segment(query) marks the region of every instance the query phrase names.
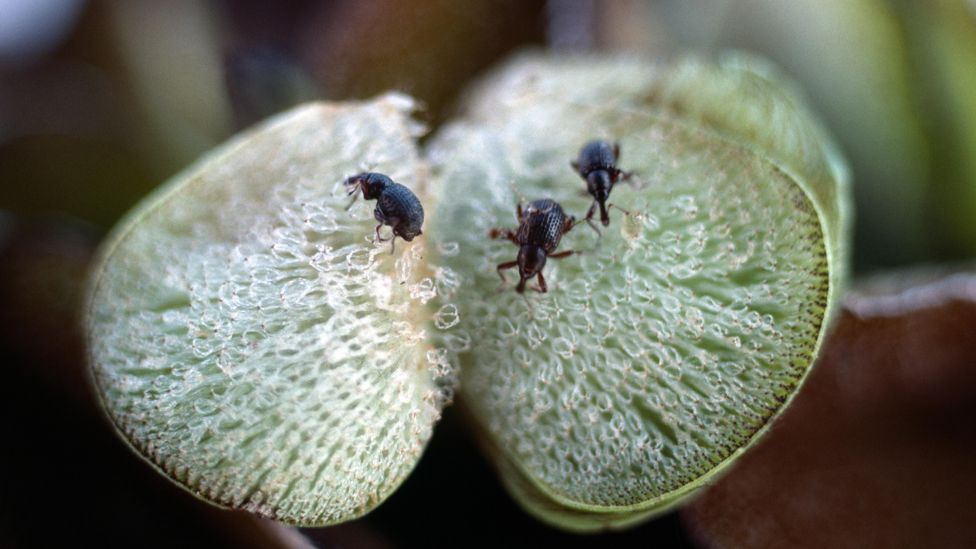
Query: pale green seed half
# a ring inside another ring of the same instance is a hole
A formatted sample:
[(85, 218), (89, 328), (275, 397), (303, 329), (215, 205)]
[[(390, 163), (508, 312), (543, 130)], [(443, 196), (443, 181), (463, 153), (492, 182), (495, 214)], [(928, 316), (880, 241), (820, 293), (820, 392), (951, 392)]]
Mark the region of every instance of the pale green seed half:
[[(559, 60), (528, 56), (491, 76), (469, 98), (468, 120), (441, 131), (431, 148), (436, 192), (445, 197), (432, 221), (432, 239), (456, 241), (463, 253), (445, 259), (448, 266), (471, 277), (458, 296), (463, 332), (473, 344), (460, 355), (463, 400), (515, 499), (543, 520), (575, 531), (624, 526), (668, 508), (706, 482), (756, 439), (797, 389), (816, 355), (843, 275), (846, 177), (842, 164), (793, 91), (776, 81), (772, 70), (751, 59), (732, 57), (719, 64), (688, 61), (671, 66), (593, 59)], [(634, 184), (618, 184), (610, 200), (631, 214), (614, 210), (601, 240), (583, 224), (564, 237), (560, 250), (583, 250), (583, 254), (547, 264), (548, 294), (516, 295), (512, 278), (500, 285), (495, 264), (516, 259), (517, 246), (487, 238), (490, 227), (515, 227), (515, 204), (546, 197), (560, 201), (568, 213), (581, 217), (591, 204), (583, 182), (568, 166), (581, 146), (595, 137), (621, 143), (620, 168), (637, 173)]]
[(374, 203), (360, 201), (348, 211), (343, 179), (369, 167), (423, 193), (422, 168), (413, 142), (418, 130), (409, 117), (413, 102), (404, 96), (389, 95), (368, 103), (310, 104), (278, 116), (219, 147), (140, 204), (109, 238), (92, 280), (86, 323), (91, 366), (97, 391), (112, 422), (131, 446), (170, 478), (203, 499), (295, 524), (320, 525), (349, 520), (372, 509), (401, 483), (417, 461), (452, 387), (448, 371), (431, 358), (423, 330), (429, 318), (421, 304), (432, 298), (432, 280), (423, 278), (419, 260), (426, 253), (422, 236), (390, 255), (389, 244), (372, 245)]

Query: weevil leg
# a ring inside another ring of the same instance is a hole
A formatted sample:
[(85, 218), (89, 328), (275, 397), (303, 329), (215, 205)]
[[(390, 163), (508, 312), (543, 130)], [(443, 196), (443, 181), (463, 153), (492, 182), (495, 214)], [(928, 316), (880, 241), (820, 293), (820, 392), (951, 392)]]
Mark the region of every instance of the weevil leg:
[(494, 228), (489, 231), (489, 238), (494, 239), (507, 239), (517, 245), (519, 244), (517, 237), (516, 231), (508, 229)]
[(592, 218), (587, 218), (586, 221), (589, 226), (597, 233), (599, 239), (602, 239), (602, 233), (593, 221)]
[(569, 232), (576, 225), (576, 221), (574, 216), (566, 216), (564, 222), (562, 229), (562, 233), (560, 234), (565, 234)]
[(386, 217), (378, 204), (374, 209), (374, 219), (378, 221), (379, 223), (376, 228), (376, 240), (382, 242), (386, 240), (381, 238), (379, 232), (381, 226), (385, 224), (393, 225)]
[(619, 142), (615, 142), (613, 145), (613, 149), (614, 159), (619, 162), (620, 156), (620, 147)]
[(574, 171), (578, 173), (580, 171), (578, 162), (574, 160), (570, 160), (570, 166), (572, 167)]
[(537, 279), (540, 287), (536, 289), (539, 293), (547, 293), (548, 290), (546, 282), (541, 271), (537, 275)]
[(625, 172), (616, 168), (613, 179), (616, 183), (616, 181), (622, 181), (632, 185), (636, 185), (635, 180), (636, 172)]
[(392, 239), (396, 238), (396, 232), (389, 238), (383, 238), (380, 234), (380, 228), (384, 225), (388, 224), (384, 221), (380, 221), (379, 225), (376, 226), (376, 242), (385, 242)]
[[(400, 218), (396, 217), (386, 217), (384, 213), (383, 213), (378, 206), (374, 211), (374, 217), (379, 223), (376, 228), (376, 237), (377, 241), (382, 242), (396, 238), (396, 229), (400, 223)], [(380, 227), (385, 224), (390, 226), (393, 232), (393, 236), (389, 239), (381, 238), (379, 233)]]
[(517, 205), (516, 214), (517, 218), (517, 222), (521, 224), (523, 217), (523, 210), (521, 202), (520, 201)]
[(568, 250), (553, 254), (549, 254), (547, 257), (551, 259), (560, 259), (574, 255), (580, 255), (584, 252), (576, 250)]
[(496, 268), (496, 272), (498, 273), (503, 284), (507, 282), (507, 281), (502, 271), (508, 269), (512, 268), (517, 266), (517, 261), (511, 261), (499, 264), (498, 264)]
[(608, 209), (611, 208), (615, 208), (619, 210), (625, 214), (629, 216), (633, 214), (629, 211), (619, 207), (614, 204), (608, 204)]
[(581, 220), (575, 223), (574, 224), (584, 221), (598, 234), (598, 238), (602, 238), (602, 233), (592, 220), (595, 210), (597, 202), (593, 201), (585, 217)]

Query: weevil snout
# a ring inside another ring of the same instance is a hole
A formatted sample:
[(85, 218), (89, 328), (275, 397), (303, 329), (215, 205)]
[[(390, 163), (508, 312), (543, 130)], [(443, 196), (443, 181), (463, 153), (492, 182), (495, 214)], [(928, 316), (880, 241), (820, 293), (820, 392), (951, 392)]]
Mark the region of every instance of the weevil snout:
[(542, 247), (529, 245), (523, 245), (520, 248), (517, 258), (520, 280), (517, 290), (520, 292), (524, 289), (525, 282), (535, 276), (542, 271), (546, 264), (547, 259), (547, 255), (545, 251)]

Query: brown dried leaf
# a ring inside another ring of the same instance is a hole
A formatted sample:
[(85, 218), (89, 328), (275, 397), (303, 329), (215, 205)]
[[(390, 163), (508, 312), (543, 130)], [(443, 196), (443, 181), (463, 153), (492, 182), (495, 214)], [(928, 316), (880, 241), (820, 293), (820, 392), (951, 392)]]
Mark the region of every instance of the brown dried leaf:
[(971, 501), (976, 485), (976, 405), (976, 275), (957, 275), (893, 291), (876, 282), (872, 290), (852, 293), (817, 366), (791, 406), (768, 435), (726, 475), (683, 512), (683, 517), (702, 544), (720, 547), (922, 547), (972, 546), (976, 541), (976, 508)]

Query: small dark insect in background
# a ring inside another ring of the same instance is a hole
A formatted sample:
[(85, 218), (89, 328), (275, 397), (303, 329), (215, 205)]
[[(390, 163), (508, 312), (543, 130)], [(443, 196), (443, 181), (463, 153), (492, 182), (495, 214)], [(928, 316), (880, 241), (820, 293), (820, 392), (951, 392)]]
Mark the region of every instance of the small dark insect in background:
[[(599, 206), (602, 225), (609, 226), (608, 206), (607, 201), (614, 185), (622, 179), (627, 181), (634, 173), (621, 171), (616, 165), (620, 154), (619, 143), (611, 144), (604, 140), (595, 140), (587, 143), (580, 150), (577, 160), (570, 162), (571, 166), (587, 182), (587, 192), (595, 198), (584, 219), (595, 229), (592, 220), (596, 207)], [(622, 211), (626, 211), (614, 205)]]
[[(378, 200), (373, 215), (379, 223), (376, 227), (376, 239), (381, 242), (391, 240), (391, 253), (394, 252), (395, 240), (398, 236), (409, 242), (415, 237), (422, 234), (421, 228), (424, 220), (424, 212), (421, 202), (411, 190), (403, 185), (395, 182), (384, 174), (373, 172), (365, 172), (346, 178), (344, 184), (348, 189), (347, 195), (353, 195), (360, 189), (365, 200)], [(394, 236), (388, 239), (381, 238), (379, 232), (383, 224), (391, 227)], [(354, 204), (359, 196), (355, 196), (347, 206), (347, 210)]]
[(520, 247), (516, 261), (501, 263), (496, 268), (504, 284), (505, 280), (503, 270), (518, 266), (520, 279), (515, 291), (520, 293), (524, 291), (526, 281), (536, 275), (539, 285), (538, 292), (545, 293), (548, 289), (542, 271), (548, 258), (560, 259), (581, 252), (573, 250), (553, 253), (558, 246), (563, 235), (571, 230), (575, 224), (575, 218), (565, 214), (560, 204), (550, 199), (532, 201), (524, 211), (520, 202), (517, 207), (517, 219), (520, 226), (515, 230), (495, 228), (488, 231), (491, 239), (508, 239)]

